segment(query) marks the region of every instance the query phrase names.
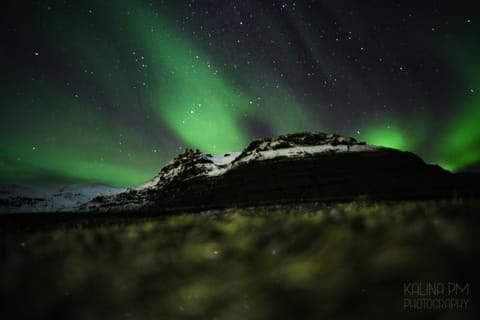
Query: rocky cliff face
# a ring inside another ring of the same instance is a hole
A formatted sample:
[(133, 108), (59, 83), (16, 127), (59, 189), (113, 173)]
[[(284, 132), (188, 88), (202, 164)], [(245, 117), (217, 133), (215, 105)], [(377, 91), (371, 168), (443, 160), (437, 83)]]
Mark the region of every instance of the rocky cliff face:
[(315, 132), (284, 135), (271, 139), (254, 140), (241, 152), (228, 153), (222, 156), (215, 156), (196, 150), (188, 149), (160, 171), (158, 175), (145, 184), (114, 196), (98, 197), (80, 209), (88, 211), (163, 210), (197, 209), (282, 203), (321, 201), (345, 201), (359, 198), (384, 199), (449, 198), (453, 196), (478, 196), (477, 182), (471, 176), (454, 175), (437, 166), (425, 164), (422, 159), (411, 153), (369, 145), (351, 138), (338, 135)]

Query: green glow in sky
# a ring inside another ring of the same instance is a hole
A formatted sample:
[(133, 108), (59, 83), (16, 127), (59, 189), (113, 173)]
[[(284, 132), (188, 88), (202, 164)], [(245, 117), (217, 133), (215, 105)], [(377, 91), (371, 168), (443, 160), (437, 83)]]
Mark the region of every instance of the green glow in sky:
[(436, 156), (439, 160), (440, 165), (450, 170), (457, 170), (463, 167), (480, 162), (480, 63), (475, 53), (479, 51), (471, 45), (465, 46), (466, 43), (476, 44), (476, 42), (467, 41), (467, 38), (462, 41), (452, 48), (445, 51), (449, 54), (449, 61), (455, 61), (459, 63), (454, 65), (465, 81), (459, 89), (463, 93), (463, 97), (455, 107), (445, 128), (441, 135), (442, 137), (436, 147)]
[(444, 144), (441, 149), (439, 158), (441, 159), (440, 164), (446, 168), (452, 170), (456, 170), (469, 165), (480, 162), (480, 128), (479, 124), (480, 118), (480, 97), (475, 95), (465, 101), (464, 104), (459, 106), (460, 112), (454, 118), (452, 122), (449, 126), (449, 134), (445, 137)]
[[(96, 182), (107, 183), (118, 186), (134, 184), (150, 179), (156, 168), (152, 167), (155, 157), (145, 147), (141, 138), (132, 131), (117, 124), (91, 111), (95, 109), (79, 97), (65, 97), (63, 93), (51, 94), (55, 89), (47, 87), (39, 87), (37, 91), (32, 91), (33, 98), (28, 100), (20, 99), (8, 101), (16, 106), (17, 112), (4, 115), (5, 125), (0, 128), (1, 135), (10, 139), (1, 145), (0, 152), (3, 160), (0, 166), (0, 176), (6, 181), (32, 180), (41, 183), (56, 183), (48, 178), (66, 177), (75, 181), (91, 183)], [(6, 135), (12, 130), (18, 130), (18, 134), (11, 136)], [(45, 180), (36, 181), (35, 174)], [(132, 163), (143, 164), (133, 167)]]
[[(254, 88), (246, 90), (234, 85), (229, 74), (222, 73), (217, 63), (166, 18), (149, 8), (145, 3), (125, 0), (103, 2), (88, 19), (105, 19), (105, 28), (98, 30), (91, 23), (78, 15), (62, 15), (46, 22), (46, 41), (54, 45), (62, 42), (63, 48), (56, 53), (59, 64), (69, 64), (71, 60), (81, 62), (73, 66), (84, 84), (101, 88), (112, 102), (103, 109), (97, 101), (90, 101), (84, 95), (81, 87), (72, 87), (68, 81), (61, 89), (41, 82), (23, 86), (32, 88), (27, 96), (11, 99), (10, 104), (17, 106), (17, 110), (8, 114), (10, 118), (2, 128), (4, 135), (16, 132), (8, 144), (3, 145), (0, 152), (4, 160), (0, 165), (0, 175), (4, 182), (41, 181), (46, 175), (81, 182), (101, 182), (121, 186), (138, 184), (152, 177), (183, 147), (192, 147), (216, 154), (243, 149), (252, 138), (245, 128), (245, 117), (251, 117), (266, 124), (276, 134), (305, 130), (320, 130), (320, 125), (304, 106), (299, 103), (287, 86), (272, 88)], [(157, 136), (142, 137), (146, 123)], [(119, 40), (120, 46), (105, 45), (112, 40), (106, 36)], [(178, 146), (176, 153), (170, 153), (175, 142)], [(169, 141), (164, 138), (162, 132), (169, 132)], [(268, 106), (275, 105), (273, 114)], [(70, 28), (58, 28), (67, 24)], [(161, 152), (168, 147), (169, 153)]]
[(389, 126), (385, 126), (371, 129), (366, 131), (362, 138), (370, 144), (387, 147), (393, 148), (401, 150), (409, 150), (409, 144), (408, 140), (407, 135), (397, 128)]
[[(288, 132), (294, 130), (320, 130), (320, 125), (308, 117), (308, 108), (301, 107), (284, 88), (275, 91), (267, 88), (246, 92), (234, 87), (228, 77), (220, 72), (217, 65), (200, 49), (180, 36), (177, 31), (170, 27), (166, 19), (147, 11), (140, 5), (132, 16), (132, 29), (138, 32), (138, 37), (142, 39), (148, 56), (152, 58), (155, 79), (152, 91), (151, 103), (160, 121), (164, 121), (167, 126), (181, 137), (188, 145), (196, 147), (206, 152), (219, 153), (242, 149), (250, 142), (243, 124), (243, 117), (250, 115), (269, 123), (275, 132)], [(262, 104), (275, 106), (275, 112), (264, 112), (257, 106), (260, 100)], [(148, 25), (149, 29), (136, 27)]]
[[(121, 186), (135, 185), (151, 178), (169, 161), (185, 148), (196, 148), (215, 154), (242, 150), (252, 139), (300, 131), (322, 131), (350, 135), (367, 143), (415, 152), (426, 160), (454, 170), (480, 162), (480, 67), (476, 34), (467, 36), (454, 45), (451, 39), (439, 52), (456, 72), (450, 105), (443, 106), (446, 115), (437, 118), (435, 105), (421, 91), (424, 86), (408, 81), (415, 80), (414, 67), (398, 72), (401, 60), (381, 48), (367, 48), (369, 26), (360, 15), (354, 17), (338, 15), (339, 4), (325, 7), (337, 21), (324, 21), (326, 27), (303, 18), (306, 9), (288, 13), (285, 8), (280, 7), (262, 16), (255, 15), (264, 5), (253, 2), (246, 5), (254, 14), (225, 20), (212, 11), (199, 13), (183, 2), (153, 3), (137, 0), (100, 1), (86, 0), (81, 2), (55, 1), (50, 4), (37, 2), (38, 16), (33, 15), (35, 28), (26, 32), (28, 38), (15, 53), (24, 55), (14, 67), (8, 68), (2, 83), (2, 113), (0, 119), (0, 183), (36, 183), (41, 184), (99, 182)], [(397, 79), (405, 79), (414, 93), (400, 92), (395, 86)], [(428, 54), (436, 45), (426, 46), (422, 52)], [(407, 93), (411, 99), (399, 102)], [(223, 9), (227, 14), (231, 8), (226, 4)]]
[(417, 152), (417, 150), (421, 150), (423, 143), (428, 140), (428, 129), (430, 122), (426, 115), (417, 113), (410, 115), (410, 121), (401, 121), (399, 116), (395, 116), (387, 117), (373, 121), (367, 121), (363, 126), (359, 139), (365, 141), (370, 144), (375, 145), (398, 149), (404, 151), (408, 151)]

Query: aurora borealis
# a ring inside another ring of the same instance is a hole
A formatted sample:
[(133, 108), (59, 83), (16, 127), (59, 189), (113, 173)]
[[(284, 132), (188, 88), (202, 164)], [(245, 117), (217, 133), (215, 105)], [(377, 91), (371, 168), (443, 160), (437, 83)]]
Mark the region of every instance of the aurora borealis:
[(415, 152), (429, 162), (439, 164), (452, 171), (478, 167), (480, 160), (480, 42), (480, 17), (471, 3), (456, 2), (445, 5), (435, 1), (156, 1), (125, 0), (40, 1), (13, 1), (2, 10), (1, 81), (2, 98), (0, 124), (0, 183), (54, 184), (98, 182), (121, 186), (138, 184), (150, 178), (183, 149), (189, 147), (216, 154), (243, 149), (251, 139), (297, 131), (317, 130), (348, 135), (367, 142)]

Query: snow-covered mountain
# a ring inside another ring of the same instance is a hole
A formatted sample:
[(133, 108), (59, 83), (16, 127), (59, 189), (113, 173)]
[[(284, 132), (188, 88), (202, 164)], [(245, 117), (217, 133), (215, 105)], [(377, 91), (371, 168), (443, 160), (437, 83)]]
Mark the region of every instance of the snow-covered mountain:
[(56, 189), (17, 185), (6, 185), (0, 186), (0, 213), (17, 213), (40, 212), (69, 212), (74, 211), (80, 206), (89, 202), (99, 196), (111, 196), (125, 191), (125, 188), (118, 188), (101, 184), (94, 184), (90, 185), (76, 185), (66, 186)]
[(453, 174), (435, 165), (426, 164), (422, 159), (411, 153), (367, 144), (348, 137), (318, 132), (306, 132), (284, 135), (275, 138), (255, 140), (241, 152), (233, 152), (215, 156), (196, 150), (188, 149), (163, 168), (155, 177), (141, 185), (125, 189), (115, 188), (103, 185), (65, 187), (60, 190), (52, 191), (32, 189), (7, 189), (0, 198), (0, 212), (50, 212), (54, 211), (95, 212), (115, 212), (150, 211), (157, 212), (266, 204), (320, 201), (346, 201), (361, 198), (377, 199), (448, 198), (459, 196), (479, 196), (480, 190), (478, 175)]

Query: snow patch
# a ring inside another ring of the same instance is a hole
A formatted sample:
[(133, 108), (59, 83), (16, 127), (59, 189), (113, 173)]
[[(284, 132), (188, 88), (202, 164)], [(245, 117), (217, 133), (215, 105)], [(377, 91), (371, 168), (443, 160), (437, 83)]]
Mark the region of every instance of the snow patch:
[(241, 152), (230, 152), (220, 156), (215, 156), (208, 154), (204, 155), (206, 159), (211, 161), (217, 166), (225, 166), (235, 161), (241, 154)]
[(89, 202), (98, 196), (112, 196), (125, 191), (125, 188), (119, 188), (98, 184), (86, 186), (67, 186), (55, 190), (38, 188), (13, 186), (0, 189), (3, 195), (0, 199), (8, 200), (8, 205), (0, 204), (0, 213), (20, 213), (43, 212), (68, 212), (75, 211), (81, 205)]
[(325, 153), (335, 153), (358, 152), (375, 151), (381, 149), (381, 147), (370, 145), (335, 145), (325, 144), (327, 145), (307, 146), (297, 146), (289, 148), (256, 152), (254, 152), (246, 157), (242, 158), (241, 161), (247, 161), (253, 158), (256, 160), (265, 160), (274, 159), (278, 157), (302, 157), (310, 155), (315, 155)]

